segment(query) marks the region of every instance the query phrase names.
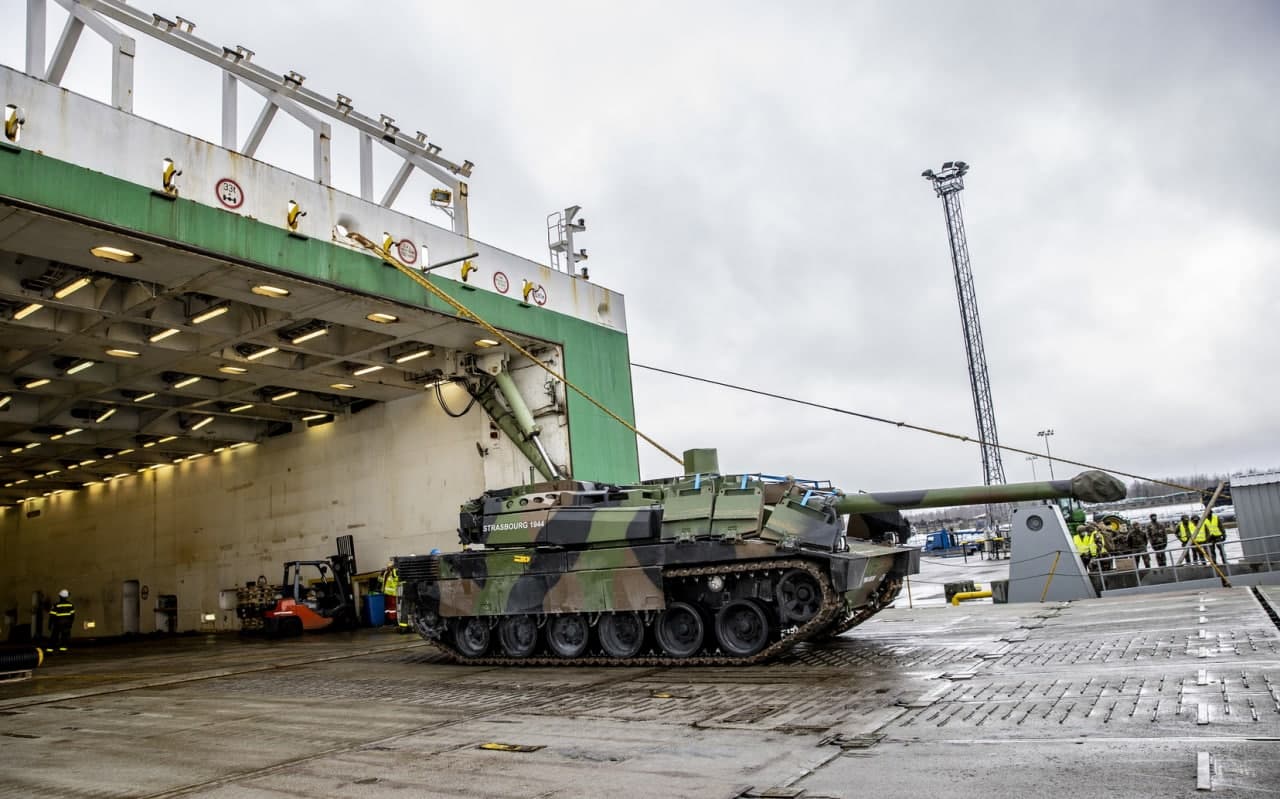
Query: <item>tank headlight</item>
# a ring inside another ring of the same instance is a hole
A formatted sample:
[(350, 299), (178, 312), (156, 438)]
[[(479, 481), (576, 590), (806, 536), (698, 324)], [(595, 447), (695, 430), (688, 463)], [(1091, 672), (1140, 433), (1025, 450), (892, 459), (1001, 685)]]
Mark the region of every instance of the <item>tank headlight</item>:
[(717, 593), (722, 591), (724, 587), (724, 581), (722, 577), (715, 574), (708, 579), (707, 584), (709, 590)]

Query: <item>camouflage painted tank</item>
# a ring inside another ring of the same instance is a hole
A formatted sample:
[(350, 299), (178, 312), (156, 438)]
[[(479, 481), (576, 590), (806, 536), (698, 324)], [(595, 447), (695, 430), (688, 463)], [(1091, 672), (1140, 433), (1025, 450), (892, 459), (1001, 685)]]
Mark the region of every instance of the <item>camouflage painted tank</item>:
[(907, 575), (918, 572), (919, 550), (898, 545), (908, 530), (900, 509), (1008, 502), (1073, 496), (1089, 502), (1123, 497), (1124, 485), (1104, 474), (1089, 471), (1071, 480), (921, 491), (847, 495), (825, 483), (759, 474), (719, 475), (714, 450), (691, 450), (684, 455), (689, 475), (631, 485), (612, 485), (563, 480), (490, 491), (461, 507), (459, 536), (464, 551), (441, 555), (398, 557), (401, 615), (421, 635), (464, 662), (610, 665), (739, 664), (762, 662), (799, 643), (840, 634), (893, 602)]

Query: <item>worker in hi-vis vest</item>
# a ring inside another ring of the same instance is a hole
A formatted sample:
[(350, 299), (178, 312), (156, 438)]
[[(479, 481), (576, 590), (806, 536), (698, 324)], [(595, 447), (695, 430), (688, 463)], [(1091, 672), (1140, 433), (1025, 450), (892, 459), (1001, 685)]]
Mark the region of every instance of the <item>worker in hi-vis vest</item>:
[(1225, 544), (1225, 531), (1222, 527), (1219, 517), (1213, 512), (1212, 508), (1206, 508), (1204, 530), (1208, 543), (1208, 549), (1210, 557), (1214, 562), (1226, 564)]
[(63, 652), (67, 651), (71, 632), (75, 617), (76, 609), (69, 597), (69, 592), (66, 588), (59, 592), (59, 600), (50, 610), (50, 646), (45, 649), (46, 653), (56, 651)]
[(1084, 524), (1077, 525), (1072, 535), (1072, 539), (1076, 552), (1079, 556), (1083, 564), (1087, 567), (1096, 554), (1096, 550), (1092, 533)]
[(1176, 530), (1179, 540), (1183, 547), (1183, 553), (1177, 564), (1179, 565), (1190, 562), (1199, 563), (1204, 563), (1204, 556), (1194, 545), (1192, 539), (1196, 529), (1196, 525), (1187, 515), (1183, 514)]

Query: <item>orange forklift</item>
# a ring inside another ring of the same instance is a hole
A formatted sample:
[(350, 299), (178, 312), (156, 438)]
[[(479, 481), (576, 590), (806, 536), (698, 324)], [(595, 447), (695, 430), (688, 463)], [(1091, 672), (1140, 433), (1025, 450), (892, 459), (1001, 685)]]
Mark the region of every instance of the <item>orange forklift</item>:
[(237, 616), (241, 619), (241, 632), (262, 632), (271, 637), (300, 635), (305, 632), (354, 628), (359, 624), (352, 583), (356, 568), (353, 537), (347, 534), (336, 539), (338, 552), (326, 560), (285, 562), (282, 583), (274, 586), (267, 584), (265, 576), (237, 590)]

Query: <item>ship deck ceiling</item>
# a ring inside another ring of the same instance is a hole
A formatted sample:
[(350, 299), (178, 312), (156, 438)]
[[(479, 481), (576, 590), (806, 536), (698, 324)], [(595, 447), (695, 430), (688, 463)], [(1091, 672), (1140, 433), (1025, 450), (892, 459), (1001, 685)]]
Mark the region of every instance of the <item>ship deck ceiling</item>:
[[(179, 242), (142, 238), (82, 220), (50, 215), (36, 209), (0, 204), (0, 455), (0, 502), (12, 502), (34, 493), (79, 487), (86, 482), (295, 429), (309, 416), (341, 414), (420, 393), (436, 381), (457, 353), (477, 350), (476, 340), (487, 336), (479, 326), (436, 311), (199, 252)], [(106, 245), (140, 256), (134, 263), (95, 258), (90, 249)], [(91, 282), (59, 298), (55, 295), (84, 276)], [(198, 323), (201, 313), (222, 307), (227, 311)], [(431, 354), (397, 364), (397, 360), (429, 348)], [(259, 286), (271, 286), (288, 293), (254, 293)], [(304, 334), (321, 329), (326, 333), (294, 344)], [(374, 314), (388, 314), (394, 322), (373, 321)], [(360, 376), (353, 373), (368, 367), (382, 367)], [(388, 268), (369, 258), (370, 269)], [(178, 332), (152, 341), (166, 329)], [(278, 351), (253, 358), (270, 347)]]

